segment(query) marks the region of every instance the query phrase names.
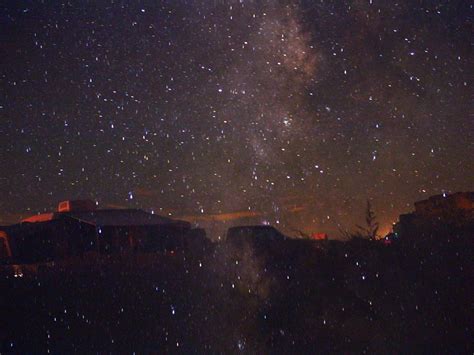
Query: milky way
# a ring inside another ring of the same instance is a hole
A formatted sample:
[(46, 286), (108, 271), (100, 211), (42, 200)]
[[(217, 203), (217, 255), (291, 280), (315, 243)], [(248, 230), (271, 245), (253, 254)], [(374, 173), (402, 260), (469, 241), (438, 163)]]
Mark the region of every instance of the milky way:
[(2, 167), (0, 174), (0, 223), (14, 223), (24, 216), (53, 209), (59, 199), (90, 198), (98, 201), (101, 207), (138, 207), (173, 216), (187, 218), (204, 226), (217, 235), (227, 225), (246, 223), (271, 223), (288, 233), (323, 231), (337, 238), (339, 229), (350, 228), (362, 219), (366, 199), (371, 199), (385, 232), (400, 213), (411, 210), (412, 202), (439, 193), (473, 189), (474, 129), (470, 99), (470, 8), (465, 1), (445, 1), (422, 4), (356, 0), (352, 1), (282, 2), (224, 1), (133, 3), (113, 1), (83, 4), (26, 2), (11, 3), (0, 8), (1, 70), (0, 120)]

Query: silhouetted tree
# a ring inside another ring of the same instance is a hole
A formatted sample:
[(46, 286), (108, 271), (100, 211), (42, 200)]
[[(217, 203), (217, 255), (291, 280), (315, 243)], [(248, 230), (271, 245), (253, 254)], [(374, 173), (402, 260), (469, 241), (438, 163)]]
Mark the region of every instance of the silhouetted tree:
[(344, 239), (349, 240), (356, 238), (364, 239), (373, 240), (377, 239), (378, 235), (379, 224), (376, 220), (376, 215), (372, 208), (371, 204), (369, 200), (367, 200), (367, 204), (365, 214), (365, 226), (356, 225), (356, 231), (351, 231), (340, 228), (339, 231), (344, 238)]
[(365, 215), (365, 226), (356, 225), (358, 230), (355, 236), (357, 237), (366, 238), (370, 240), (374, 240), (378, 237), (379, 224), (376, 220), (376, 215), (371, 206), (370, 200), (367, 200), (367, 203)]

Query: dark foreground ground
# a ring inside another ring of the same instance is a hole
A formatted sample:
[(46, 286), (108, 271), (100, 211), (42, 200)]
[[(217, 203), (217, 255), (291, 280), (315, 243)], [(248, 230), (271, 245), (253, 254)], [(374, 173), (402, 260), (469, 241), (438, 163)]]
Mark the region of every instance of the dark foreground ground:
[(223, 244), (198, 250), (168, 254), (138, 254), (96, 258), (91, 255), (75, 266), (57, 266), (40, 272), (34, 277), (12, 278), (0, 280), (1, 294), (1, 353), (88, 353), (93, 352), (158, 353), (374, 353), (473, 353), (473, 260), (472, 235), (464, 235), (434, 245), (426, 243), (422, 246), (393, 244), (389, 246), (360, 240), (344, 243), (317, 244), (301, 242), (286, 247), (274, 246), (259, 248), (248, 246), (239, 249)]

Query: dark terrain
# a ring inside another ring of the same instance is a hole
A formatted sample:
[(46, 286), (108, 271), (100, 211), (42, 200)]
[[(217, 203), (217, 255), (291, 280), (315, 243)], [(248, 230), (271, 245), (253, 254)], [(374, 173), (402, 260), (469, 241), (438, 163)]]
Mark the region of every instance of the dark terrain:
[(173, 254), (157, 253), (82, 257), (67, 265), (60, 263), (23, 278), (5, 278), (1, 280), (2, 353), (140, 352), (225, 353), (234, 352), (257, 353), (400, 353), (404, 352), (441, 353), (473, 353), (473, 323), (473, 227), (469, 226), (430, 233), (422, 240), (394, 241), (391, 245), (355, 238), (348, 242), (288, 241), (264, 245), (236, 247), (225, 243), (213, 245), (204, 250), (179, 251)]

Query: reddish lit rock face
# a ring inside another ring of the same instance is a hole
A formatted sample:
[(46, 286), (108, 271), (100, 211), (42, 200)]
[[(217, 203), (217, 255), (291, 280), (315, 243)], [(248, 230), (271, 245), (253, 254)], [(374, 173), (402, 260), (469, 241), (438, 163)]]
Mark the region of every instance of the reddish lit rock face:
[(58, 204), (58, 212), (84, 211), (92, 211), (96, 210), (96, 204), (94, 201), (90, 200), (66, 200), (68, 201), (63, 201)]
[(52, 221), (50, 220), (54, 219), (54, 213), (47, 213), (43, 214), (40, 214), (29, 217), (22, 220), (22, 222), (28, 222), (32, 223), (41, 222)]

